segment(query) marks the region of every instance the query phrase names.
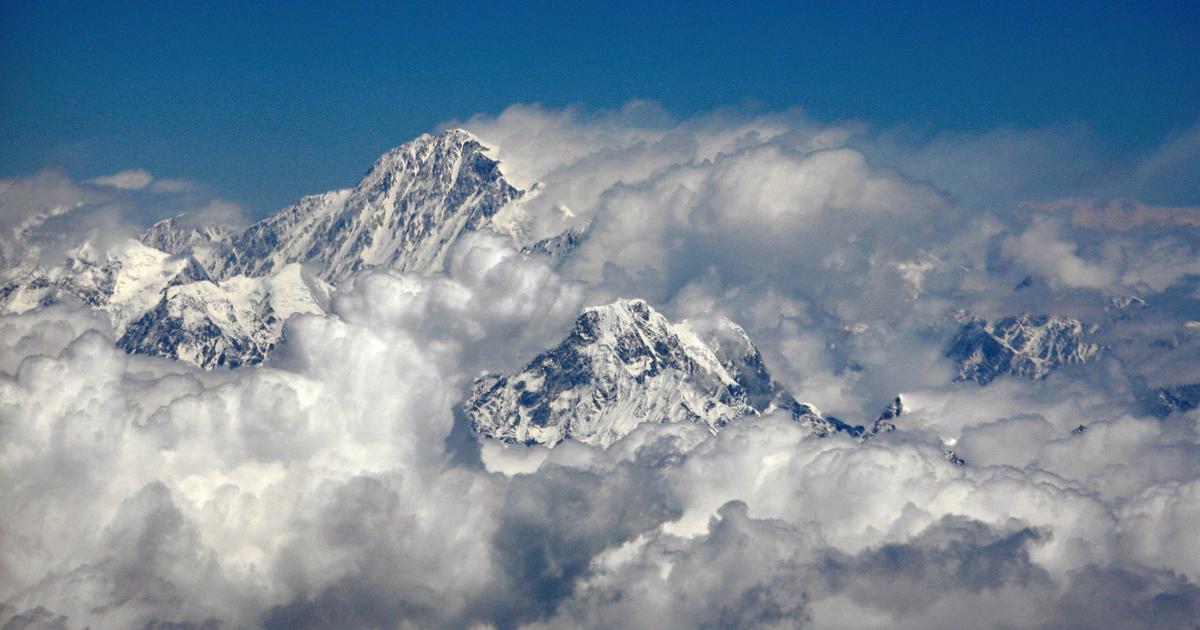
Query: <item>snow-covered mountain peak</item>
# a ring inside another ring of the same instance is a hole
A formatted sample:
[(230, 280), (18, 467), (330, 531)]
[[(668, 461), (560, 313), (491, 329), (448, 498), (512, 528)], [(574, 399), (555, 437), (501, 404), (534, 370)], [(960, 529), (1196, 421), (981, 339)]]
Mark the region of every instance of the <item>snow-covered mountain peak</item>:
[[(424, 135), (382, 154), (355, 187), (311, 195), (244, 229), (196, 224), (181, 216), (157, 222), (140, 237), (108, 253), (87, 243), (71, 253), (62, 266), (13, 274), (0, 287), (0, 308), (6, 311), (26, 310), (70, 296), (109, 313), (123, 347), (131, 351), (177, 357), (207, 366), (258, 363), (279, 338), (287, 313), (322, 311), (330, 286), (373, 267), (421, 273), (441, 272), (448, 254), (463, 233), (481, 229), (506, 229), (491, 222), (498, 211), (524, 194), (508, 183), (480, 140), (465, 130), (453, 129)], [(567, 251), (579, 238), (575, 234), (569, 243), (556, 246), (555, 252)], [(505, 231), (517, 236), (519, 225)]]
[(1090, 343), (1086, 339), (1095, 331), (1095, 327), (1086, 325), (1078, 320), (1060, 316), (1024, 314), (1005, 318), (993, 322), (979, 317), (961, 317), (962, 326), (948, 346), (944, 355), (959, 364), (956, 380), (972, 380), (983, 385), (1004, 374), (1020, 375), (1030, 379), (1041, 379), (1060, 366), (1091, 361), (1099, 355), (1102, 349), (1098, 344)]
[(509, 443), (554, 445), (567, 438), (607, 447), (644, 422), (696, 422), (715, 432), (740, 417), (784, 409), (821, 436), (849, 427), (821, 416), (814, 406), (800, 404), (769, 377), (758, 351), (739, 326), (719, 318), (698, 327), (688, 322), (672, 323), (641, 299), (622, 299), (613, 303), (584, 309), (567, 338), (555, 348), (538, 355), (522, 372), (509, 376), (489, 374), (476, 381), (464, 408), (477, 433)]
[(883, 410), (874, 422), (869, 432), (864, 437), (895, 431), (896, 427), (894, 421), (907, 411), (902, 395), (897, 395)]
[(420, 170), (423, 164), (444, 161), (456, 161), (487, 152), (486, 147), (473, 135), (463, 129), (453, 129), (434, 134), (425, 133), (412, 140), (387, 151), (376, 160), (358, 187), (359, 189), (385, 174), (406, 170), (413, 172)]
[(230, 229), (224, 226), (207, 224), (194, 225), (186, 221), (184, 216), (180, 215), (158, 221), (142, 234), (140, 241), (145, 245), (169, 253), (193, 253), (193, 249), (202, 252), (200, 257), (211, 257), (212, 254), (204, 251), (228, 239), (232, 233)]
[(572, 336), (584, 344), (592, 345), (603, 352), (615, 352), (631, 370), (654, 370), (664, 365), (685, 367), (709, 376), (724, 384), (736, 383), (714, 352), (686, 323), (673, 324), (642, 299), (622, 299), (610, 304), (586, 308), (578, 319)]
[(235, 275), (259, 276), (292, 262), (316, 262), (324, 280), (335, 284), (362, 270), (379, 266), (422, 273), (441, 270), (447, 253), (463, 232), (484, 227), (500, 208), (523, 194), (504, 180), (498, 162), (486, 156), (484, 146), (468, 133), (453, 129), (437, 135), (425, 135), (385, 153), (354, 188), (310, 196), (229, 238), (207, 262), (215, 277), (223, 278)]
[(284, 323), (294, 314), (322, 314), (327, 309), (332, 288), (297, 264), (292, 262), (266, 277), (237, 276), (217, 282), (206, 279), (170, 286), (162, 291), (156, 304), (130, 325), (118, 341), (118, 345), (130, 352), (163, 356), (185, 360), (205, 368), (237, 366), (262, 362), (282, 336)]

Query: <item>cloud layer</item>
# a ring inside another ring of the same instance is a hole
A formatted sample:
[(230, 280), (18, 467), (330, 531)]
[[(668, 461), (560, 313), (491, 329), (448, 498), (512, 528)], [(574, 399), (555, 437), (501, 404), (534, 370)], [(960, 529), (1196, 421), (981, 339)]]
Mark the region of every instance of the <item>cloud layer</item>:
[[(475, 233), (456, 245), (445, 272), (424, 277), (380, 271), (361, 274), (338, 290), (327, 316), (301, 315), (288, 321), (282, 346), (262, 368), (206, 372), (172, 361), (124, 354), (96, 315), (65, 305), (0, 318), (0, 618), (16, 627), (124, 627), (176, 623), (181, 627), (841, 627), (1186, 627), (1200, 617), (1200, 547), (1192, 534), (1200, 515), (1200, 411), (1153, 419), (1140, 404), (1147, 382), (1195, 356), (1183, 323), (1195, 309), (1197, 241), (1187, 224), (1072, 224), (1067, 212), (999, 198), (999, 184), (956, 162), (998, 142), (994, 134), (903, 147), (922, 167), (908, 173), (892, 159), (897, 141), (858, 124), (818, 125), (795, 113), (752, 116), (723, 112), (679, 122), (646, 102), (614, 112), (553, 111), (527, 105), (460, 123), (491, 146), (517, 184), (539, 190), (519, 208), (546, 234), (587, 223), (588, 239), (563, 265), (519, 254), (502, 236)], [(772, 372), (801, 398), (861, 424), (902, 391), (906, 408), (896, 430), (861, 443), (844, 436), (816, 440), (782, 414), (741, 420), (715, 435), (691, 425), (644, 425), (606, 450), (568, 442), (550, 451), (480, 445), (452, 410), (480, 371), (509, 372), (565, 336), (581, 307), (621, 296), (644, 297), (676, 318), (721, 313), (742, 324), (763, 350)], [(1047, 380), (950, 384), (952, 368), (940, 352), (959, 308), (990, 317), (1035, 308), (1100, 322), (1110, 350), (1099, 364), (1054, 372)], [(58, 190), (98, 191), (60, 176), (45, 196), (37, 179), (8, 182), (1, 196), (24, 190), (20, 208), (59, 208)], [(1111, 298), (1134, 292), (1154, 307), (1129, 321), (1104, 310)], [(1051, 157), (1063, 150), (1051, 134), (1027, 133), (1012, 142)], [(1064, 188), (1053, 200), (1092, 193)], [(948, 462), (948, 446), (968, 463)]]

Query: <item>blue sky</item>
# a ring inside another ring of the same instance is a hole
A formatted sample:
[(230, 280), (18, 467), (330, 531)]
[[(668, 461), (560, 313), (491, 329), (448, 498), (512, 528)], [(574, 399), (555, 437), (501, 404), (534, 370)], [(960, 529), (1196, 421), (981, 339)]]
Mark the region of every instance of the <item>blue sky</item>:
[(729, 3), (444, 3), (307, 6), (303, 3), (65, 3), (0, 2), (0, 176), (14, 176), (53, 166), (81, 179), (132, 167), (196, 179), (259, 214), (304, 194), (352, 184), (379, 153), (445, 120), (500, 110), (516, 101), (610, 109), (637, 97), (656, 100), (674, 114), (684, 116), (727, 106), (773, 110), (797, 106), (818, 120), (862, 119), (880, 128), (902, 127), (922, 131), (1084, 125), (1112, 151), (1139, 151), (1195, 124), (1200, 112), (1200, 3), (896, 3), (888, 9), (873, 3), (795, 3), (740, 5)]

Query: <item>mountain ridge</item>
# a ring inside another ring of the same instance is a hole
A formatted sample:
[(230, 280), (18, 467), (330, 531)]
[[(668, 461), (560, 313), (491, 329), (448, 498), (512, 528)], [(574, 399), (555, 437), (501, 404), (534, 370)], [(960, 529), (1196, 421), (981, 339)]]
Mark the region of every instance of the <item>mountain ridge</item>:
[(178, 226), (171, 218), (149, 228), (143, 238), (174, 253), (192, 253), (219, 280), (236, 275), (261, 276), (280, 266), (296, 262), (318, 264), (322, 280), (335, 284), (360, 271), (375, 267), (424, 273), (439, 270), (450, 247), (464, 231), (482, 229), (504, 205), (524, 195), (504, 179), (498, 162), (486, 156), (487, 148), (465, 130), (451, 130), (437, 135), (425, 134), (383, 154), (355, 187), (309, 195), (238, 232), (204, 233), (193, 227)]
[(986, 385), (1002, 375), (1016, 375), (1032, 380), (1044, 379), (1049, 373), (1065, 365), (1087, 363), (1097, 358), (1103, 349), (1100, 345), (1086, 341), (1096, 329), (1076, 319), (1053, 315), (1031, 315), (1026, 313), (993, 321), (975, 316), (962, 316), (961, 326), (947, 346), (943, 356), (954, 361), (958, 370), (954, 381), (973, 381), (981, 385)]
[[(89, 242), (78, 248), (92, 256), (70, 256), (62, 266), (11, 271), (14, 279), (0, 288), (0, 311), (20, 312), (65, 299), (74, 299), (105, 312), (113, 323), (119, 346), (130, 352), (182, 359), (206, 368), (260, 364), (281, 337), (283, 320), (296, 312), (323, 313), (331, 287), (359, 272), (380, 268), (424, 274), (442, 271), (448, 252), (465, 232), (493, 228), (491, 220), (501, 208), (525, 194), (504, 180), (499, 162), (487, 156), (488, 149), (468, 131), (457, 129), (424, 135), (383, 153), (354, 187), (310, 195), (241, 230), (215, 225), (195, 225), (181, 215), (156, 222), (134, 240), (100, 255)], [(515, 243), (528, 252), (562, 256), (581, 239), (578, 232), (545, 239), (546, 245)], [(288, 285), (288, 292), (303, 294), (301, 307), (275, 304), (268, 285)], [(124, 299), (119, 289), (131, 279), (143, 281), (136, 299)], [(309, 265), (312, 270), (301, 273), (294, 265)]]

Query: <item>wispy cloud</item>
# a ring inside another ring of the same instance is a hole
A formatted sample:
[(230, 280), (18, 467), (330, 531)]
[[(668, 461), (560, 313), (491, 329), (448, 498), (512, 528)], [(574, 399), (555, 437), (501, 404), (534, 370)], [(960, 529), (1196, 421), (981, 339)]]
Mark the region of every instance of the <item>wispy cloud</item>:
[(1096, 229), (1109, 229), (1123, 231), (1146, 225), (1175, 225), (1200, 227), (1200, 206), (1156, 206), (1129, 199), (1104, 200), (1069, 198), (1047, 202), (1032, 202), (1025, 204), (1029, 207), (1046, 211), (1056, 211), (1069, 212), (1072, 224), (1077, 227)]
[(111, 175), (101, 176), (88, 181), (92, 184), (126, 190), (139, 190), (144, 188), (150, 184), (154, 179), (150, 173), (144, 170), (138, 169), (133, 170), (124, 170)]

